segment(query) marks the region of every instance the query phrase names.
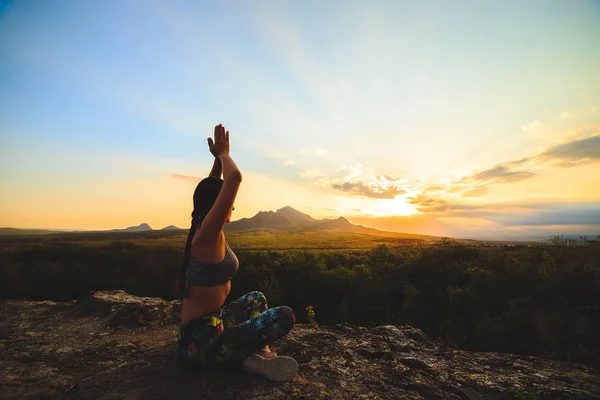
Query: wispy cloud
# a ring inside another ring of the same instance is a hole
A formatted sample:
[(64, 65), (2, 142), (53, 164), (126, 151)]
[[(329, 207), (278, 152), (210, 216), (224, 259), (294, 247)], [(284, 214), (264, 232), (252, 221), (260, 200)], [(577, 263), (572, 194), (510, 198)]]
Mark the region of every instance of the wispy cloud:
[(169, 177), (174, 179), (181, 180), (188, 182), (194, 182), (198, 183), (203, 179), (200, 177), (194, 176), (181, 174), (177, 173), (169, 173)]
[(534, 132), (538, 131), (542, 128), (542, 124), (539, 121), (535, 120), (527, 124), (522, 126), (522, 131), (527, 132)]
[(521, 181), (535, 176), (537, 174), (527, 171), (515, 171), (504, 165), (497, 165), (497, 166), (475, 174), (470, 177), (464, 178), (468, 181), (474, 181), (484, 183), (508, 183)]
[(442, 185), (432, 184), (434, 185), (430, 185), (426, 186), (425, 191), (428, 192), (442, 192), (447, 190), (446, 186)]
[(477, 187), (466, 191), (461, 194), (462, 197), (477, 197), (482, 196), (488, 193), (489, 189), (486, 187)]
[(570, 141), (552, 146), (534, 156), (528, 157), (499, 164), (489, 169), (474, 173), (454, 183), (456, 185), (472, 183), (487, 184), (502, 184), (520, 182), (534, 177), (538, 174), (536, 173), (522, 169), (515, 169), (518, 167), (523, 167), (539, 165), (546, 165), (559, 168), (570, 168), (588, 163), (600, 161), (600, 134), (597, 134), (598, 130), (586, 130), (585, 133), (596, 132), (594, 136), (572, 139)]
[(578, 203), (579, 204), (561, 205), (539, 205), (533, 212), (526, 214), (510, 214), (503, 216), (503, 224), (510, 226), (568, 226), (572, 225), (585, 226), (593, 226), (600, 225), (600, 204), (596, 204), (586, 205)]
[(571, 114), (568, 112), (564, 112), (560, 114), (560, 118), (563, 119), (567, 119), (571, 117)]
[(576, 225), (581, 226), (588, 225), (593, 226), (600, 225), (600, 202), (583, 203), (579, 202), (551, 201), (553, 200), (541, 201), (524, 199), (508, 202), (485, 203), (479, 204), (467, 204), (421, 195), (409, 198), (410, 203), (416, 205), (419, 212), (440, 218), (447, 217), (456, 217), (472, 219), (486, 219), (500, 225), (511, 226), (565, 226)]
[(600, 135), (590, 137), (556, 145), (551, 147), (531, 159), (539, 163), (549, 163), (562, 168), (566, 168), (581, 165), (587, 163), (600, 161)]
[(287, 160), (281, 165), (286, 166), (292, 166), (296, 164), (297, 163), (293, 160)]

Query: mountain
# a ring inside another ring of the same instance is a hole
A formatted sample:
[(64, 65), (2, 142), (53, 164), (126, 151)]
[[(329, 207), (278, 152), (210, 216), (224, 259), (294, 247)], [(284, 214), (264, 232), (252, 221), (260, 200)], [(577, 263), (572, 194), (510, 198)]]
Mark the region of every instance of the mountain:
[(226, 230), (237, 230), (260, 229), (265, 229), (286, 230), (295, 226), (285, 217), (272, 211), (261, 211), (251, 218), (243, 218), (237, 221), (233, 221), (226, 225)]
[(170, 226), (167, 226), (161, 229), (161, 231), (168, 231), (177, 230), (181, 230), (181, 228), (177, 228), (179, 227), (172, 225), (168, 225)]
[(287, 206), (277, 210), (275, 213), (284, 217), (294, 225), (308, 225), (320, 222), (319, 221), (307, 214), (301, 212), (289, 206)]
[(143, 223), (137, 226), (131, 226), (126, 228), (125, 231), (135, 231), (135, 232), (152, 230), (152, 229), (147, 223)]
[(143, 223), (137, 226), (131, 226), (124, 229), (112, 229), (111, 232), (136, 232), (149, 231), (153, 230), (147, 223)]

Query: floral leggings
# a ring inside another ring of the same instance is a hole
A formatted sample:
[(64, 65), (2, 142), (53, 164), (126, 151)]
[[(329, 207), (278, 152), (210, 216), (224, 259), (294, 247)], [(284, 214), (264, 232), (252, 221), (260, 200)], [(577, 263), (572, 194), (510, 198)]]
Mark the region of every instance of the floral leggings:
[(252, 353), (262, 348), (287, 334), (295, 324), (295, 316), (291, 308), (284, 306), (268, 309), (266, 297), (260, 291), (253, 291), (224, 306), (220, 310), (192, 320), (185, 325), (180, 325), (178, 335), (180, 356), (186, 364), (196, 365), (208, 369), (236, 366)]

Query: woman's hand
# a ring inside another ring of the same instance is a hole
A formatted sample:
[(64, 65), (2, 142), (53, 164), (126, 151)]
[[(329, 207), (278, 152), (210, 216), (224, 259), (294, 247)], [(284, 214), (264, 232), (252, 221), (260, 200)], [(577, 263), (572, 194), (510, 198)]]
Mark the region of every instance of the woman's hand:
[(222, 154), (229, 155), (230, 151), (229, 134), (221, 124), (220, 124), (215, 127), (214, 134), (214, 142), (212, 138), (207, 138), (210, 152), (216, 157)]

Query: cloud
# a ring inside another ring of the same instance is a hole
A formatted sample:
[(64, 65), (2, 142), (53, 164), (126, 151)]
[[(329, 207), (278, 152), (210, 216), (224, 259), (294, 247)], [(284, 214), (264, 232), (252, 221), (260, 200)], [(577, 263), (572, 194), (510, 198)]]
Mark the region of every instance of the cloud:
[(297, 163), (293, 160), (287, 160), (281, 165), (286, 166), (292, 166), (296, 164)]
[(535, 120), (527, 124), (522, 126), (521, 130), (525, 132), (535, 132), (541, 129), (542, 128), (542, 124), (539, 121)]
[(416, 205), (419, 212), (441, 218), (467, 218), (484, 219), (505, 227), (526, 226), (593, 226), (600, 225), (600, 202), (591, 202), (585, 203), (579, 202), (549, 201), (543, 201), (524, 199), (508, 202), (473, 204), (468, 204), (453, 202), (442, 199), (420, 195), (407, 199), (410, 203)]
[(333, 182), (330, 186), (335, 189), (351, 194), (361, 196), (372, 198), (387, 199), (393, 199), (397, 195), (406, 193), (406, 191), (395, 186), (391, 186), (387, 187), (383, 185), (373, 184), (367, 184), (361, 181), (355, 181), (353, 182), (347, 181), (345, 182)]
[(406, 189), (407, 180), (394, 175), (387, 174), (381, 175), (375, 174), (372, 169), (360, 164), (356, 164), (348, 167), (343, 167), (337, 170), (338, 173), (345, 173), (345, 177), (341, 178), (327, 178), (320, 181), (321, 184), (346, 193), (351, 195), (370, 198), (383, 199), (392, 199), (399, 195), (407, 193), (407, 187)]
[(567, 168), (583, 164), (600, 160), (600, 135), (589, 137), (553, 146), (534, 157), (533, 160), (539, 163), (551, 163), (562, 168)]
[(474, 181), (488, 183), (509, 183), (521, 181), (535, 176), (537, 174), (527, 171), (515, 171), (504, 165), (497, 165), (497, 166), (475, 174), (469, 177), (463, 179), (463, 181)]
[[(598, 134), (598, 127), (594, 126), (585, 128), (583, 131), (579, 130), (576, 138), (564, 143), (558, 144), (550, 147), (534, 156), (506, 162), (483, 171), (477, 172), (458, 181), (453, 183), (451, 188), (445, 188), (447, 192), (457, 191), (456, 187), (462, 185), (473, 183), (495, 184), (512, 183), (518, 182), (535, 177), (537, 174), (533, 172), (525, 170), (518, 170), (514, 167), (539, 164), (545, 164), (560, 168), (568, 168), (581, 165), (588, 163), (600, 161), (600, 134)], [(591, 132), (595, 136), (588, 136)]]
[(514, 160), (507, 163), (505, 164), (511, 167), (513, 167), (523, 165), (528, 163), (531, 159), (531, 157), (526, 157), (518, 160)]
[(549, 204), (561, 204), (559, 203), (545, 203), (524, 199), (517, 201), (489, 203), (461, 203), (454, 201), (422, 195), (407, 198), (409, 203), (415, 205), (419, 212), (429, 214), (434, 214), (440, 217), (482, 218), (495, 220), (500, 223), (508, 216), (518, 214), (532, 212)]
[(477, 197), (482, 196), (488, 193), (488, 188), (484, 187), (477, 187), (466, 191), (461, 194), (462, 197)]
[(450, 210), (446, 207), (450, 204), (448, 201), (441, 199), (436, 199), (427, 197), (427, 196), (420, 195), (412, 198), (408, 198), (409, 205), (410, 204), (416, 205), (418, 211), (426, 214), (437, 213)]
[(446, 190), (446, 187), (442, 185), (430, 185), (426, 187), (425, 191), (428, 192), (442, 192)]
[(570, 118), (571, 114), (567, 112), (564, 112), (560, 114), (560, 118), (562, 119), (566, 119)]
[(174, 179), (183, 180), (189, 182), (193, 182), (197, 183), (201, 181), (203, 179), (200, 177), (187, 175), (176, 173), (169, 173), (169, 177), (173, 178)]
[[(408, 216), (390, 216), (348, 215), (348, 221), (383, 230), (411, 233), (468, 238), (502, 240), (526, 240), (547, 238), (552, 235), (563, 234), (585, 234), (596, 237), (594, 233), (600, 229), (600, 203), (581, 205), (577, 203), (566, 204), (552, 203), (537, 203), (526, 200), (518, 202), (463, 207), (455, 212), (443, 214), (421, 213)], [(454, 205), (448, 203), (449, 209), (455, 209)], [(557, 218), (551, 215), (558, 212)]]
[(590, 226), (600, 225), (600, 204), (594, 208), (590, 209), (571, 207), (570, 209), (563, 209), (560, 207), (550, 207), (547, 209), (538, 210), (528, 215), (509, 215), (504, 218), (503, 223), (510, 226), (567, 226), (576, 225), (581, 226), (592, 225)]
[(392, 175), (386, 174), (387, 175), (383, 175), (383, 178), (389, 181), (398, 181), (402, 179), (401, 177), (396, 175)]

